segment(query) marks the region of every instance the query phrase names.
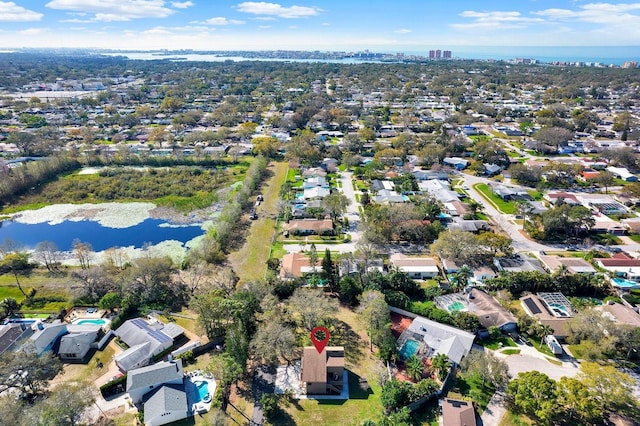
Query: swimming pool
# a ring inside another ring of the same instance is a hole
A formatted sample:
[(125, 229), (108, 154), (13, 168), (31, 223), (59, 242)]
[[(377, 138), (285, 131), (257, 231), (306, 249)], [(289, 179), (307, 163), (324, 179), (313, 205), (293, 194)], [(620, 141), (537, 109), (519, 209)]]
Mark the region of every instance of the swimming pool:
[(107, 321), (104, 319), (79, 319), (81, 320), (77, 320), (74, 324), (79, 325), (99, 325), (103, 326), (107, 324)]
[(448, 311), (451, 313), (459, 311), (465, 310), (465, 304), (459, 301), (455, 301), (447, 306)]
[(206, 381), (198, 381), (193, 383), (196, 385), (197, 390), (197, 394), (196, 396), (197, 400), (194, 402), (210, 402), (211, 400), (211, 396), (209, 392), (209, 383)]
[(567, 317), (571, 316), (569, 312), (567, 312), (566, 308), (562, 305), (554, 303), (550, 303), (549, 305), (551, 309), (552, 309), (555, 316)]
[(640, 283), (622, 278), (615, 277), (617, 278), (612, 278), (611, 280), (614, 286), (621, 288), (628, 289), (633, 289), (640, 288)]
[(399, 352), (399, 358), (402, 360), (406, 360), (417, 352), (419, 346), (419, 342), (415, 340), (409, 339), (404, 343)]

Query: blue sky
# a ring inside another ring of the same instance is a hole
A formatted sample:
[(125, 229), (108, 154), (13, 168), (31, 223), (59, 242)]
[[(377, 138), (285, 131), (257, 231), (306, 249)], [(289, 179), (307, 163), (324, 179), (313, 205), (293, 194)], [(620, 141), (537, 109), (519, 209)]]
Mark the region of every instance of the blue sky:
[(455, 48), (461, 46), (587, 46), (640, 45), (640, 2), (620, 1), (610, 3), (575, 0), (318, 0), (265, 1), (187, 0), (166, 1), (162, 0), (0, 0), (0, 47), (86, 47), (128, 49), (268, 50), (275, 49), (320, 50), (358, 50), (422, 52), (434, 48)]

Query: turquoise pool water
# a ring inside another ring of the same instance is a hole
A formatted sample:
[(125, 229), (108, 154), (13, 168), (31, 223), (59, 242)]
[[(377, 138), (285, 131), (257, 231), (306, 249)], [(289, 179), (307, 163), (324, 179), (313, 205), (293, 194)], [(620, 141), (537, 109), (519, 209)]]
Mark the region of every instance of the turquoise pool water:
[(108, 322), (107, 321), (103, 319), (83, 319), (78, 321), (74, 324), (81, 325), (104, 325)]
[(417, 352), (419, 346), (419, 342), (415, 340), (410, 339), (405, 342), (401, 348), (399, 352), (399, 357), (401, 360), (405, 360), (413, 355)]
[(199, 381), (194, 383), (196, 386), (198, 392), (197, 395), (198, 400), (194, 402), (206, 401), (204, 400), (208, 399), (210, 400), (211, 397), (209, 393), (209, 389), (208, 382), (204, 381)]
[(640, 283), (622, 278), (612, 278), (613, 285), (618, 287), (621, 288), (629, 289), (640, 288)]
[(460, 311), (465, 309), (465, 305), (461, 302), (460, 301), (456, 301), (452, 303), (447, 307), (447, 308), (449, 312), (454, 313), (452, 312)]
[(566, 311), (566, 309), (564, 306), (559, 304), (552, 303), (548, 305), (552, 308), (552, 309), (557, 315), (558, 316), (567, 317), (571, 315)]

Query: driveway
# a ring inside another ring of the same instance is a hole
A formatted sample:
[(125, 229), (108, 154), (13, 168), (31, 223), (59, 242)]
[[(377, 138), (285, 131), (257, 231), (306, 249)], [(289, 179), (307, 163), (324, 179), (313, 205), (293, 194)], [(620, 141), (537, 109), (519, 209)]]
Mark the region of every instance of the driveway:
[[(544, 373), (552, 379), (557, 381), (562, 377), (574, 377), (579, 371), (579, 363), (572, 358), (566, 357), (562, 360), (549, 357), (539, 352), (532, 347), (524, 345), (517, 345), (520, 350), (520, 354), (514, 355), (505, 355), (496, 350), (495, 354), (507, 363), (512, 378), (516, 378), (519, 372), (538, 371)], [(515, 349), (511, 347), (509, 348), (504, 348), (501, 350), (511, 349)]]

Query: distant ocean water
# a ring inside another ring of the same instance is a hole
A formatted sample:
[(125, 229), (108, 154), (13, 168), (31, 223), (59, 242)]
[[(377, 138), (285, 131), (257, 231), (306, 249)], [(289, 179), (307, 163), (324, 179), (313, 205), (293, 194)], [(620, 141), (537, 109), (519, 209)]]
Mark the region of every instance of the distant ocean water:
[[(500, 46), (451, 46), (447, 47), (433, 47), (442, 50), (451, 50), (453, 57), (465, 59), (500, 60), (507, 60), (517, 58), (528, 58), (547, 63), (552, 62), (588, 62), (606, 64), (620, 65), (628, 61), (640, 61), (640, 46), (589, 46), (585, 47), (579, 46)], [(404, 53), (426, 56), (428, 52), (417, 52), (406, 52)]]
[[(575, 62), (598, 63), (605, 65), (620, 65), (628, 61), (640, 61), (640, 46), (563, 47), (505, 46), (434, 46), (432, 49), (451, 50), (453, 58), (462, 59), (495, 60), (509, 60), (517, 58), (524, 58), (535, 59), (541, 63), (562, 62)], [(379, 62), (375, 59), (367, 60), (350, 58), (338, 59), (304, 59), (252, 58), (243, 56), (238, 52), (234, 52), (236, 56), (220, 56), (204, 53), (191, 52), (187, 53), (179, 52), (168, 52), (160, 56), (156, 53), (149, 51), (143, 51), (129, 52), (124, 51), (106, 54), (111, 56), (120, 55), (126, 56), (131, 59), (144, 60), (157, 60), (161, 59), (172, 60), (218, 62), (231, 60), (235, 62), (248, 60), (257, 61), (310, 62), (344, 63)], [(404, 55), (414, 55), (428, 57), (430, 51), (404, 51)], [(381, 53), (395, 54), (399, 52), (383, 51)]]

